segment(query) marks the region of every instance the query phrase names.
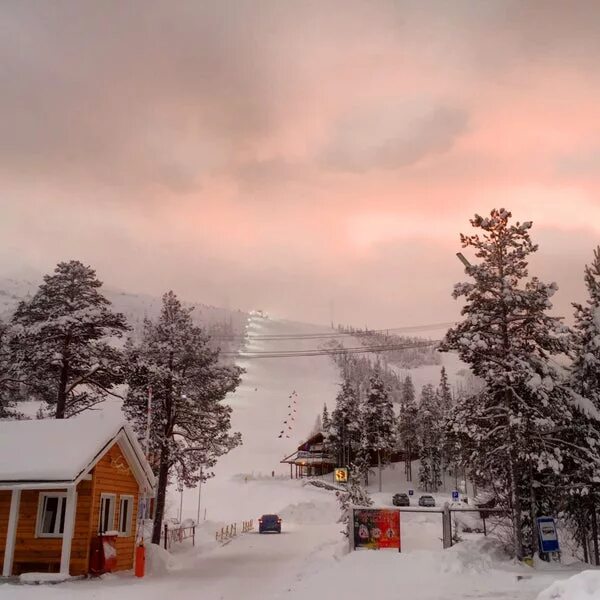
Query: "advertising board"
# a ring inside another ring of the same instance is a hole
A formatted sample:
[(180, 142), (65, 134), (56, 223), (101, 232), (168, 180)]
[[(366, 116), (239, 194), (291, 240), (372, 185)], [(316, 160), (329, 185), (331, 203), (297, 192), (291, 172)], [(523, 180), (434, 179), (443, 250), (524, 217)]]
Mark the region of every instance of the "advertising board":
[(383, 549), (392, 548), (401, 551), (400, 524), (400, 512), (396, 510), (386, 509), (353, 509), (353, 523), (354, 549)]

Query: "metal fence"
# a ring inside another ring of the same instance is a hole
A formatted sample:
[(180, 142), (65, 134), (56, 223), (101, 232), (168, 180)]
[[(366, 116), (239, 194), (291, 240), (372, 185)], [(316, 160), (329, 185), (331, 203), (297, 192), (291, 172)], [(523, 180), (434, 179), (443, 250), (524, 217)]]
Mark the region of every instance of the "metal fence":
[(161, 542), (166, 550), (168, 550), (172, 547), (174, 543), (181, 543), (187, 539), (192, 539), (192, 546), (195, 546), (195, 541), (196, 525), (175, 527), (169, 528), (169, 524), (165, 523), (161, 537)]

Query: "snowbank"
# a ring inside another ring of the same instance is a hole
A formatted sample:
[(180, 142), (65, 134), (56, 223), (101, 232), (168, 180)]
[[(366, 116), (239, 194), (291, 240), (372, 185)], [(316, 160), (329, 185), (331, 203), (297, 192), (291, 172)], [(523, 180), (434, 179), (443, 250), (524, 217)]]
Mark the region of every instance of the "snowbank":
[(174, 557), (169, 552), (159, 545), (153, 544), (145, 544), (146, 558), (146, 575), (161, 576), (166, 575), (177, 569), (178, 565)]
[(512, 559), (507, 555), (500, 542), (492, 538), (485, 537), (480, 539), (466, 541), (456, 544), (449, 549), (441, 553), (439, 562), (441, 571), (449, 573), (478, 572), (484, 572), (493, 568), (498, 567), (499, 563), (508, 563)]
[(67, 581), (72, 578), (70, 576), (59, 573), (40, 573), (30, 572), (19, 575), (19, 579), (20, 583), (27, 584), (60, 583)]
[(566, 580), (556, 582), (538, 595), (537, 600), (600, 600), (600, 571), (593, 571), (589, 570), (578, 574)]

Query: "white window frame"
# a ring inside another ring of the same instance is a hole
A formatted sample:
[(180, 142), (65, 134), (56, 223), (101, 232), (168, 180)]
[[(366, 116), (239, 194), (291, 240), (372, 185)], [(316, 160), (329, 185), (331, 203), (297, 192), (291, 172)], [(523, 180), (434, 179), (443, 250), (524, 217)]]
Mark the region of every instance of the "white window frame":
[[(132, 521), (134, 502), (135, 499), (133, 495), (120, 495), (119, 502), (119, 509), (118, 528), (117, 528), (120, 537), (130, 537), (132, 534)], [(124, 531), (122, 528), (123, 506), (124, 502), (127, 502), (128, 506), (126, 527)]]
[[(39, 492), (38, 509), (36, 527), (36, 538), (63, 538), (63, 533), (59, 532), (62, 512), (62, 507), (64, 507), (66, 518), (66, 512), (67, 492)], [(57, 510), (57, 519), (55, 525), (55, 531), (50, 533), (46, 533), (42, 531), (46, 501), (49, 498), (56, 498), (59, 500)]]
[[(115, 524), (116, 494), (108, 493), (102, 493), (100, 497), (99, 519), (98, 522), (98, 533), (101, 534), (105, 533), (108, 531), (115, 531)], [(111, 516), (112, 526), (105, 531), (104, 532), (102, 527), (103, 521), (103, 505), (105, 500), (109, 501), (111, 509)]]

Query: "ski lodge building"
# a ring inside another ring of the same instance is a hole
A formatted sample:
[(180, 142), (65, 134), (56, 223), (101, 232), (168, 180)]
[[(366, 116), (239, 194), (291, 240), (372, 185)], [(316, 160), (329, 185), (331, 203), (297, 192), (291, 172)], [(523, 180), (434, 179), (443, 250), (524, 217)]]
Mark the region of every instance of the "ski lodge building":
[(8, 577), (28, 573), (57, 573), (65, 577), (108, 571), (133, 569), (138, 523), (138, 506), (153, 494), (155, 483), (154, 475), (132, 430), (124, 423), (93, 415), (61, 420), (0, 421), (0, 560), (1, 576)]
[(297, 478), (318, 476), (327, 474), (332, 472), (335, 466), (336, 461), (324, 452), (324, 434), (321, 432), (315, 434), (299, 446), (295, 452), (281, 460), (281, 463), (286, 463), (290, 465), (290, 478)]

